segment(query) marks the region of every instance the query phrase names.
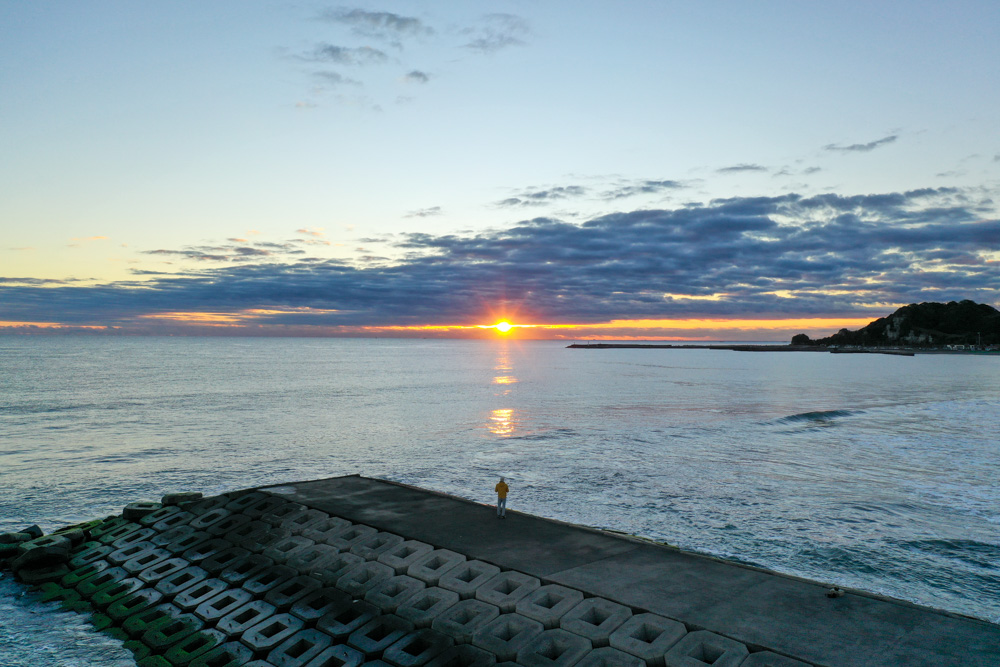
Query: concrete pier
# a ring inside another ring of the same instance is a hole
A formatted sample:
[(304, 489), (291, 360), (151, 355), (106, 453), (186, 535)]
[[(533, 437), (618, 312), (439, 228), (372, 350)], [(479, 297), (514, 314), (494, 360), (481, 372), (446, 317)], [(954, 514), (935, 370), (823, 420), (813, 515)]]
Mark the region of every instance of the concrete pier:
[(826, 586), (627, 537), (510, 511), (501, 522), (492, 507), (448, 495), (381, 480), (350, 476), (245, 490), (204, 499), (198, 494), (168, 494), (159, 502), (133, 502), (118, 516), (69, 527), (43, 537), (35, 526), (25, 532), (0, 535), (0, 568), (9, 567), (45, 599), (90, 615), (94, 627), (121, 639), (143, 667), (486, 667), (606, 667), (992, 666), (1000, 664), (1000, 626), (854, 591), (830, 598)]
[(688, 628), (709, 630), (754, 648), (763, 648), (819, 665), (868, 667), (1000, 665), (1000, 626), (903, 602), (852, 592), (828, 599), (826, 586), (634, 539), (514, 512), (504, 521), (496, 521), (491, 508), (457, 498), (397, 484), (359, 477), (345, 477), (277, 487), (284, 497), (366, 525), (393, 532), (562, 585), (683, 622)]

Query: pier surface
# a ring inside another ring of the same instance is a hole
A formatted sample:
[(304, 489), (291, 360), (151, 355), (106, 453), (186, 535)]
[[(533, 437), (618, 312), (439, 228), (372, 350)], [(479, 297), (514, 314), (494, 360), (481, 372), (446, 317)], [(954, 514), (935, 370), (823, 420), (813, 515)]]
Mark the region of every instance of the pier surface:
[(994, 666), (1000, 663), (1000, 625), (852, 591), (839, 598), (826, 598), (827, 586), (631, 538), (510, 511), (504, 521), (497, 520), (492, 508), (465, 499), (380, 480), (354, 476), (266, 487), (260, 490), (348, 519), (527, 574), (683, 622), (691, 630), (704, 629), (740, 641), (753, 650), (763, 648), (821, 666)]

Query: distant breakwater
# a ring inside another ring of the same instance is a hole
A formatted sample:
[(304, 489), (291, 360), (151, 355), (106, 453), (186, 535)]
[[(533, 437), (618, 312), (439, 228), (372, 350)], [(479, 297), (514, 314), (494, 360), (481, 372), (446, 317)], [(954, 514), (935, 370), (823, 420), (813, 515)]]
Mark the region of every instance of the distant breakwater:
[[(677, 345), (667, 344), (625, 343), (576, 343), (566, 346), (573, 349), (702, 349), (753, 352), (822, 352), (848, 354), (883, 354), (899, 356), (914, 356), (915, 351), (899, 349), (859, 348), (855, 349), (833, 348), (822, 346), (780, 345), (723, 345), (689, 344)], [(940, 351), (948, 353), (963, 353), (960, 351)]]

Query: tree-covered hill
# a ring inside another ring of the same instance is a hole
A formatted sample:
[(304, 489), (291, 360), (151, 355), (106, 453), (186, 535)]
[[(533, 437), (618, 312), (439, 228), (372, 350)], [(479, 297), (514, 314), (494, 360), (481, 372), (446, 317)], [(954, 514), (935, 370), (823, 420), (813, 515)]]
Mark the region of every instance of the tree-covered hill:
[(978, 304), (970, 300), (944, 303), (928, 302), (904, 306), (888, 316), (876, 320), (856, 331), (842, 329), (831, 336), (817, 340), (811, 340), (802, 333), (792, 338), (792, 345), (857, 346), (890, 345), (925, 347), (961, 344), (966, 345), (1000, 345), (1000, 311), (987, 304)]

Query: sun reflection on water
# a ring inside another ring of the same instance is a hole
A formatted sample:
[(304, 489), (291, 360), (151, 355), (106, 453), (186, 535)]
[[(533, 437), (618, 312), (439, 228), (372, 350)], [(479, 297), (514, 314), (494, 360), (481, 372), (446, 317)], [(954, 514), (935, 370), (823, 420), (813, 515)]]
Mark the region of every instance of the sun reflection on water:
[[(493, 369), (495, 373), (491, 383), (497, 386), (494, 396), (506, 403), (512, 391), (512, 386), (519, 381), (515, 376), (508, 341), (504, 340), (497, 348), (497, 356)], [(517, 414), (513, 408), (504, 407), (491, 410), (486, 421), (486, 427), (489, 432), (497, 436), (508, 437), (514, 433), (517, 423)]]

